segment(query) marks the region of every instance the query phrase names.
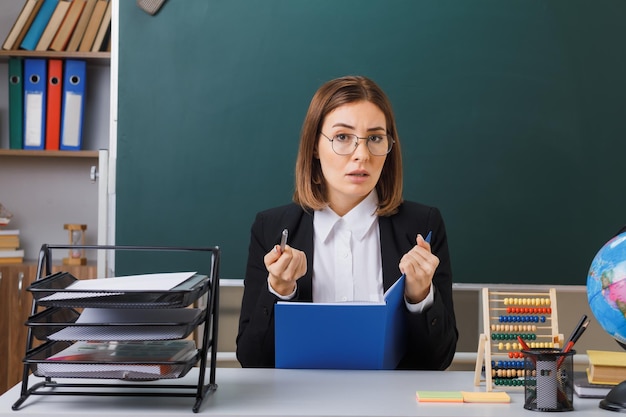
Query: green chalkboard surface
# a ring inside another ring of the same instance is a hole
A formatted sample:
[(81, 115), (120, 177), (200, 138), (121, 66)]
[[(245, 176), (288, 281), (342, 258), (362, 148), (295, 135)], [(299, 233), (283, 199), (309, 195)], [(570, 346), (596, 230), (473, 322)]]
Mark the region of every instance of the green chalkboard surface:
[[(119, 73), (116, 206), (116, 244), (218, 246), (222, 248), (221, 277), (243, 279), (251, 224), (257, 211), (290, 202), (293, 188), (293, 172), (301, 124), (311, 96), (324, 81), (349, 73), (373, 77), (385, 90), (394, 104), (404, 156), (405, 198), (440, 207), (447, 223), (455, 283), (585, 284), (588, 267), (595, 253), (626, 221), (626, 23), (626, 3), (622, 0), (297, 0), (169, 0), (155, 16), (148, 15), (130, 1), (119, 1)], [(116, 266), (120, 272), (146, 268), (142, 263), (119, 255)]]

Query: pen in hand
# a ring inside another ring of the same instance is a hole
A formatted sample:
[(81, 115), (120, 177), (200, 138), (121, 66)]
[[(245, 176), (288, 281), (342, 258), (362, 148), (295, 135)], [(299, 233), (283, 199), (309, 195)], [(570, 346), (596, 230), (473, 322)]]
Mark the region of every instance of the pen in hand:
[(288, 233), (288, 229), (284, 229), (282, 232), (280, 244), (280, 248), (282, 254), (283, 253), (287, 242)]

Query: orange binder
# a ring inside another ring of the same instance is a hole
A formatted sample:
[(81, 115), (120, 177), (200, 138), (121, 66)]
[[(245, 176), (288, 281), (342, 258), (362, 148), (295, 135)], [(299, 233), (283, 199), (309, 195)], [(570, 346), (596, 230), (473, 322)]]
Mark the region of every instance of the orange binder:
[(60, 126), (61, 120), (62, 98), (63, 62), (63, 60), (57, 59), (48, 59), (48, 81), (47, 88), (48, 90), (46, 110), (47, 114), (46, 118), (47, 122), (46, 124), (45, 147), (46, 150), (59, 150), (60, 140)]

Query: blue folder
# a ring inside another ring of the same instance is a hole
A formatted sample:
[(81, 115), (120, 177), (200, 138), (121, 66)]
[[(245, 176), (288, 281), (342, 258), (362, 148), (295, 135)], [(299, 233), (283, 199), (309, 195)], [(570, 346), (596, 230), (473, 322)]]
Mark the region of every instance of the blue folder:
[(65, 61), (63, 81), (62, 112), (61, 119), (60, 150), (80, 150), (82, 145), (82, 140), (86, 79), (86, 62), (81, 60), (68, 60)]
[(23, 149), (29, 149), (40, 150), (44, 149), (45, 141), (46, 101), (47, 69), (47, 63), (45, 59), (33, 59), (29, 58), (24, 60), (24, 134)]
[(406, 351), (405, 335), (404, 302), (404, 275), (386, 292), (383, 303), (319, 303), (297, 302), (278, 302), (275, 307), (275, 367), (280, 368), (339, 369), (395, 369)]
[(21, 49), (34, 51), (56, 7), (59, 0), (41, 0), (43, 3), (20, 45)]

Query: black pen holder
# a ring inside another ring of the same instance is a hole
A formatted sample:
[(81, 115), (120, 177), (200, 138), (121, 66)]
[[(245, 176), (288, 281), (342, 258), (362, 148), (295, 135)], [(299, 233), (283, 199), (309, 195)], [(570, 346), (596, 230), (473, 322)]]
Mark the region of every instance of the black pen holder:
[(525, 397), (524, 408), (529, 410), (550, 412), (559, 411), (573, 411), (573, 385), (574, 375), (573, 358), (575, 351), (563, 352), (559, 349), (531, 349), (521, 351), (524, 355), (524, 385)]

